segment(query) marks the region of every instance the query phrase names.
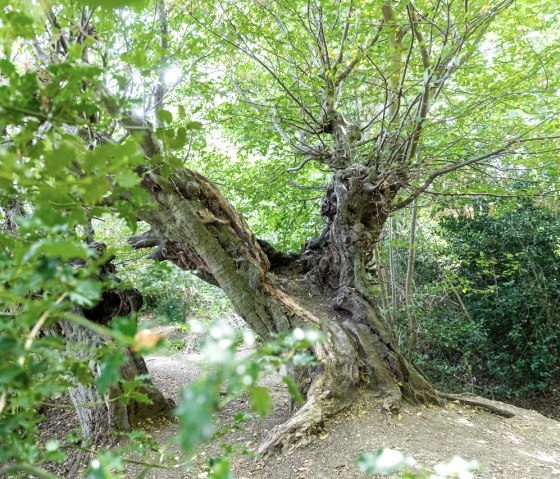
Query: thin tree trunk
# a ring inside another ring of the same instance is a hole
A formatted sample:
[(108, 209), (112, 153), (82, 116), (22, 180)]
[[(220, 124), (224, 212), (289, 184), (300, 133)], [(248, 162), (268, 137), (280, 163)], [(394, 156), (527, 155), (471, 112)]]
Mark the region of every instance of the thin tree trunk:
[(397, 283), (395, 262), (394, 253), (394, 243), (393, 245), (394, 236), (393, 217), (391, 216), (388, 220), (388, 244), (389, 266), (390, 285), (391, 295), (391, 327), (395, 329), (397, 318)]
[[(160, 61), (163, 66), (158, 75), (158, 81), (154, 95), (154, 107), (156, 125), (158, 128), (164, 126), (158, 114), (158, 112), (164, 108), (164, 99), (166, 91), (165, 80), (167, 56), (163, 56)], [(162, 51), (167, 53), (169, 40), (168, 39), (168, 22), (167, 13), (164, 0), (157, 0), (156, 8), (160, 32), (160, 46)]]
[(452, 286), (450, 288), (453, 292), (458, 301), (459, 304), (467, 319), (472, 320), (472, 316), (465, 304), (459, 292), (456, 287)]
[(382, 260), (379, 249), (379, 243), (374, 246), (374, 259), (377, 266), (377, 275), (380, 286), (381, 295), (380, 299), (383, 310), (385, 313), (390, 315), (389, 305), (390, 303), (390, 299), (389, 292), (387, 287), (389, 283), (387, 276), (387, 266)]
[(415, 240), (417, 221), (417, 202), (413, 201), (411, 209), (411, 215), (409, 233), (409, 242), (407, 268), (405, 284), (405, 306), (409, 328), (409, 342), (408, 353), (410, 359), (415, 354), (417, 347), (418, 328), (417, 323), (417, 318), (413, 306), (413, 280), (414, 272), (415, 250)]
[[(143, 419), (168, 416), (173, 405), (172, 401), (166, 399), (148, 378), (141, 387), (140, 392), (146, 395), (150, 404), (131, 399), (125, 404), (119, 398), (123, 392), (121, 384), (117, 383), (110, 386), (107, 392), (102, 396), (94, 384), (86, 385), (76, 380), (74, 387), (69, 388), (69, 396), (76, 410), (83, 436), (89, 446), (97, 446), (111, 441), (112, 433), (129, 431), (140, 423)], [(51, 329), (52, 333), (64, 336), (67, 347), (67, 356), (87, 361), (95, 380), (100, 374), (100, 367), (95, 355), (98, 348), (111, 343), (112, 340), (70, 320), (60, 320)], [(81, 309), (75, 312), (100, 325), (109, 326), (113, 317), (123, 317), (135, 314), (142, 307), (142, 296), (137, 290), (116, 288), (105, 291), (96, 305), (89, 309)], [(133, 353), (127, 348), (116, 346), (116, 351), (124, 356), (125, 361), (120, 370), (120, 375), (123, 380), (131, 380), (141, 375), (148, 375), (148, 370), (142, 357)], [(100, 278), (115, 275), (116, 269), (110, 261), (100, 266)], [(107, 248), (103, 243), (91, 242), (90, 247), (95, 248), (101, 257)], [(89, 234), (93, 236), (93, 228)]]

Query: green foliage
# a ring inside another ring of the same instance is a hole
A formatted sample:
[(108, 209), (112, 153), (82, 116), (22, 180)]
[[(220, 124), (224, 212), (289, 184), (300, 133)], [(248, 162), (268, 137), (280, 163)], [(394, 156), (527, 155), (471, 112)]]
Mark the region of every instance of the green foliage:
[[(418, 280), (421, 290), (420, 295), (446, 295), (449, 301), (438, 302), (422, 314), (423, 338), (426, 342), (424, 362), (431, 369), (449, 373), (483, 387), (487, 392), (504, 395), (523, 394), (546, 388), (560, 371), (558, 309), (560, 276), (559, 259), (560, 221), (556, 213), (528, 201), (491, 203), (486, 201), (473, 203), (474, 216), (444, 216), (439, 223), (439, 233), (446, 243), (418, 259)], [(458, 297), (462, 302), (464, 307), (450, 306)]]
[[(146, 401), (139, 389), (143, 378), (121, 380), (122, 348), (136, 345), (134, 320), (119, 318), (109, 326), (94, 324), (75, 312), (95, 304), (106, 289), (119, 286), (113, 278), (99, 279), (99, 268), (117, 252), (121, 278), (145, 292), (147, 310), (181, 323), (191, 316), (202, 318), (229, 311), (229, 304), (213, 290), (200, 287), (191, 276), (164, 265), (155, 267), (122, 246), (124, 237), (138, 227), (138, 212), (150, 208), (148, 194), (140, 182), (146, 171), (168, 174), (174, 167), (189, 165), (207, 174), (245, 214), (257, 234), (286, 249), (295, 249), (307, 238), (317, 236), (323, 225), (317, 210), (332, 170), (302, 162), (304, 156), (293, 148), (302, 132), (329, 150), (333, 141), (308, 122), (323, 113), (321, 90), (350, 62), (357, 66), (348, 74), (339, 109), (368, 125), (363, 144), (357, 145), (356, 160), (366, 164), (385, 144), (377, 142), (389, 119), (378, 107), (386, 104), (386, 74), (392, 72), (392, 26), (383, 30), (380, 42), (367, 47), (383, 2), (372, 0), (353, 2), (352, 27), (341, 63), (327, 71), (318, 61), (323, 47), (336, 56), (345, 27), (341, 14), (350, 4), (321, 1), (314, 12), (331, 25), (323, 42), (315, 42), (314, 28), (301, 28), (301, 13), (309, 4), (303, 1), (278, 3), (267, 9), (259, 2), (199, 2), (184, 8), (169, 8), (168, 32), (163, 36), (154, 0), (107, 0), (51, 1), (0, 0), (0, 207), (3, 226), (0, 230), (0, 464), (35, 475), (46, 461), (63, 459), (63, 449), (82, 442), (72, 434), (65, 443), (37, 442), (41, 408), (77, 384), (97, 387), (102, 393), (118, 382), (124, 393), (110, 400)], [(472, 52), (475, 61), (457, 71), (453, 86), (441, 96), (425, 129), (430, 134), (419, 147), (420, 175), (403, 175), (415, 186), (445, 158), (453, 165), (527, 131), (537, 136), (557, 135), (558, 76), (548, 73), (558, 70), (558, 7), (554, 1), (521, 1), (490, 24), (485, 48), (470, 39), (458, 50)], [(550, 248), (523, 240), (528, 249), (504, 254), (474, 234), (476, 242), (452, 246), (477, 266), (454, 256), (450, 276), (477, 314), (475, 322), (458, 324), (458, 315), (442, 316), (454, 329), (448, 349), (459, 357), (467, 338), (482, 351), (498, 378), (504, 378), (511, 358), (517, 370), (511, 376), (516, 384), (527, 378), (539, 387), (555, 372), (551, 351), (557, 350), (556, 330), (543, 326), (555, 316), (555, 275)], [(305, 352), (318, 336), (301, 330), (262, 347), (251, 357), (237, 361), (234, 349), (243, 340), (223, 327), (209, 330), (211, 340), (202, 348), (215, 371), (187, 389), (178, 413), (183, 424), (180, 441), (187, 452), (212, 434), (212, 413), (222, 405), (221, 387), (230, 396), (247, 392), (256, 415), (267, 413), (271, 399), (259, 383), (265, 370), (287, 363), (306, 366), (314, 360)], [(511, 144), (508, 161), (478, 165), (486, 172), (523, 163), (524, 176), (534, 183), (555, 183), (559, 174), (554, 143), (544, 149), (541, 142)], [(147, 162), (141, 147), (141, 132), (126, 133), (121, 120), (131, 110), (159, 125), (154, 134), (163, 144), (163, 153)], [(120, 477), (130, 450), (96, 451), (85, 475), (96, 478)], [(438, 76), (414, 60), (402, 79), (403, 105), (415, 105), (417, 92)], [(102, 338), (98, 346), (70, 345), (49, 331), (61, 320), (92, 330)], [(467, 11), (460, 2), (451, 2), (448, 9), (456, 32), (464, 31), (492, 5), (485, 0), (472, 0)], [(150, 97), (174, 67), (183, 74), (159, 109)], [(162, 458), (162, 449), (133, 432), (129, 446), (144, 458)], [(478, 192), (476, 170), (440, 182), (438, 188), (466, 187)], [(437, 34), (430, 50), (450, 65), (459, 60)], [(114, 237), (106, 254), (85, 244), (92, 224), (98, 237)], [(230, 477), (228, 462), (216, 458), (210, 465), (210, 477)], [(409, 2), (396, 2), (396, 22), (409, 25)], [(419, 118), (405, 115), (398, 135), (409, 135)], [(450, 238), (473, 233), (466, 225), (447, 225)], [(410, 29), (403, 50), (416, 51), (415, 38)], [(505, 312), (492, 319), (497, 307), (517, 312), (515, 321)], [(294, 383), (284, 378), (291, 392), (301, 401)], [(417, 1), (416, 7), (430, 11), (430, 2)], [(438, 9), (433, 20), (441, 23), (445, 9)], [(490, 347), (496, 337), (499, 348), (494, 356)], [(92, 359), (98, 364), (100, 375), (89, 366)], [(514, 250), (514, 230), (508, 232)]]
[(108, 352), (103, 359), (100, 365), (100, 374), (96, 380), (96, 384), (97, 388), (102, 395), (106, 393), (109, 386), (117, 382), (120, 377), (120, 368), (126, 360), (123, 354), (119, 350), (114, 352)]
[(372, 453), (363, 453), (358, 457), (357, 462), (360, 470), (366, 474), (388, 474), (414, 465), (416, 461), (412, 457), (395, 450), (384, 448)]

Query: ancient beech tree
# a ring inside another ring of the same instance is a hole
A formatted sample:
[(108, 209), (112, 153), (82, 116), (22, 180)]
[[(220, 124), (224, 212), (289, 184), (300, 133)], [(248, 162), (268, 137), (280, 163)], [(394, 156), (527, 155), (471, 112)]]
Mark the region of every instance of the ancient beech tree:
[[(133, 188), (137, 180), (151, 202), (134, 213), (152, 226), (149, 231), (129, 238), (133, 248), (153, 248), (151, 258), (170, 261), (223, 289), (246, 324), (264, 339), (299, 326), (312, 325), (324, 331), (324, 341), (312, 347), (317, 366), (297, 368), (293, 376), (307, 402), (284, 424), (276, 428), (261, 448), (270, 451), (315, 430), (325, 418), (349, 406), (360, 394), (375, 398), (386, 412), (397, 410), (402, 401), (440, 402), (440, 395), (399, 350), (393, 333), (377, 306), (374, 252), (388, 218), (394, 211), (408, 206), (446, 175), (466, 168), (471, 175), (535, 153), (544, 141), (550, 151), (557, 151), (553, 105), (540, 89), (551, 82), (545, 68), (555, 58), (546, 46), (547, 34), (539, 51), (529, 47), (518, 70), (506, 75), (494, 58), (496, 51), (506, 59), (520, 54), (512, 45), (517, 13), (530, 16), (530, 7), (507, 0), (460, 2), (451, 0), (395, 2), (383, 1), (210, 1), (157, 3), (150, 13), (155, 27), (142, 36), (148, 13), (127, 11), (120, 24), (108, 22), (93, 8), (83, 8), (80, 20), (72, 21), (47, 8), (49, 41), (35, 44), (39, 63), (52, 61), (62, 89), (73, 76), (82, 75), (75, 65), (68, 76), (56, 63), (79, 52), (79, 66), (96, 64), (110, 77), (111, 53), (138, 69), (122, 68), (107, 83), (79, 78), (80, 97), (67, 123), (79, 116), (87, 126), (77, 130), (90, 151), (76, 163), (94, 178), (96, 161), (105, 168), (96, 180)], [(255, 236), (245, 219), (208, 178), (186, 165), (197, 142), (185, 142), (186, 131), (200, 129), (200, 123), (188, 121), (174, 129), (172, 109), (185, 119), (188, 101), (180, 92), (206, 92), (204, 121), (220, 121), (222, 132), (234, 145), (247, 139), (283, 163), (294, 161), (293, 174), (312, 167), (328, 175), (319, 207), (324, 228), (317, 237), (306, 240), (298, 252), (283, 252)], [(125, 189), (97, 193), (91, 181), (92, 203), (120, 207), (135, 196)], [(165, 79), (165, 67), (178, 58), (191, 65), (172, 86)], [(36, 117), (42, 121), (56, 99), (47, 77)], [(142, 115), (131, 111), (122, 98), (125, 92), (144, 99)], [(181, 144), (187, 161), (169, 162), (172, 139)], [(151, 45), (161, 61), (160, 70), (146, 68), (146, 49)], [(523, 114), (511, 114), (507, 101), (513, 96), (524, 101)], [(135, 141), (143, 151), (140, 160), (134, 154)], [(109, 160), (102, 153), (116, 144), (112, 154)], [(101, 106), (96, 112), (88, 103), (93, 99)], [(122, 175), (119, 161), (132, 175)], [(149, 85), (150, 75), (157, 76), (156, 85)], [(138, 86), (138, 70), (143, 76), (143, 85)], [(119, 38), (115, 24), (125, 32)], [(70, 39), (81, 48), (69, 48)]]
[[(255, 237), (244, 218), (207, 178), (187, 168), (176, 168), (167, 177), (154, 170), (143, 175), (142, 183), (155, 205), (140, 215), (153, 229), (129, 240), (135, 248), (155, 247), (152, 258), (171, 261), (223, 289), (247, 325), (264, 338), (309, 323), (323, 330), (326, 340), (312, 349), (320, 365), (295, 371), (295, 380), (308, 401), (287, 423), (278, 427), (263, 445), (263, 451), (278, 447), (318, 426), (324, 418), (350, 405), (360, 393), (380, 398), (383, 410), (396, 410), (403, 399), (416, 402), (439, 401), (438, 394), (417, 369), (399, 352), (394, 335), (379, 312), (371, 270), (373, 253), (390, 213), (410, 204), (444, 174), (518, 152), (523, 144), (537, 140), (529, 134), (531, 128), (510, 130), (508, 136), (496, 138), (497, 147), (475, 153), (465, 146), (463, 157), (444, 152), (421, 147), (427, 129), (437, 130), (438, 121), (428, 123), (430, 112), (445, 103), (443, 95), (456, 74), (465, 75), (467, 65), (478, 50), (495, 18), (512, 6), (512, 1), (497, 1), (477, 8), (441, 1), (430, 7), (408, 2), (397, 7), (388, 2), (373, 5), (349, 2), (345, 11), (313, 2), (294, 5), (282, 2), (258, 2), (251, 6), (235, 6), (235, 2), (192, 8), (190, 16), (196, 27), (230, 50), (237, 63), (225, 69), (225, 81), (241, 105), (265, 117), (272, 130), (300, 161), (297, 171), (313, 161), (332, 172), (319, 209), (326, 225), (319, 236), (306, 242), (298, 253), (284, 253)], [(120, 124), (139, 137), (147, 159), (166, 156), (148, 121), (131, 115)], [(361, 15), (367, 16), (370, 28), (351, 37)], [(256, 66), (251, 75), (241, 71), (239, 64), (245, 61)], [(362, 78), (370, 73), (369, 83)]]

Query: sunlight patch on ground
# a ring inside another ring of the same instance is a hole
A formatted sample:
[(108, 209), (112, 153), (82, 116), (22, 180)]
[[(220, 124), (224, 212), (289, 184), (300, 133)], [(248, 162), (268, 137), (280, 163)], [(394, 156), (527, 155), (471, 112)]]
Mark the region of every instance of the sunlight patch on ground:
[(552, 455), (544, 453), (545, 452), (538, 451), (535, 453), (533, 453), (525, 451), (519, 451), (520, 453), (524, 455), (538, 460), (543, 462), (555, 464), (559, 464), (560, 462), (558, 458)]

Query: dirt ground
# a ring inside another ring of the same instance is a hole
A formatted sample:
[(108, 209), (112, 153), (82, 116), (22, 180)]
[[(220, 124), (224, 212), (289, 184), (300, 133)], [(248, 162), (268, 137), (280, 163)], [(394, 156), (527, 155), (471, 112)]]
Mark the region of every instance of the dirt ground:
[[(163, 479), (204, 479), (209, 474), (205, 465), (209, 457), (220, 454), (220, 443), (229, 443), (251, 455), (235, 454), (231, 460), (235, 479), (306, 479), (365, 478), (356, 465), (356, 458), (360, 453), (388, 447), (410, 453), (420, 465), (430, 467), (455, 455), (468, 459), (477, 459), (483, 468), (474, 477), (488, 479), (533, 479), (560, 478), (560, 422), (530, 410), (493, 402), (515, 413), (514, 417), (508, 419), (477, 409), (451, 402), (444, 407), (424, 407), (405, 405), (399, 415), (380, 413), (375, 399), (365, 397), (348, 411), (327, 422), (322, 432), (305, 445), (268, 458), (257, 458), (254, 452), (267, 433), (276, 425), (288, 419), (288, 393), (279, 376), (271, 375), (262, 383), (269, 387), (273, 401), (272, 411), (265, 419), (246, 422), (242, 431), (230, 431), (210, 444), (202, 446), (190, 468), (152, 469), (143, 477)], [(154, 381), (164, 394), (178, 402), (181, 388), (203, 374), (202, 356), (189, 347), (183, 350), (163, 352), (146, 357), (147, 366)], [(77, 426), (72, 409), (49, 410), (42, 434), (51, 437), (59, 433), (62, 439), (70, 424)], [(178, 458), (182, 455), (173, 440), (179, 426), (173, 420), (149, 427), (149, 433), (160, 444), (167, 444), (169, 454)], [(218, 421), (218, 429), (232, 423), (231, 417), (237, 412), (250, 412), (248, 398), (242, 397), (230, 402), (221, 412)], [(126, 470), (126, 478), (135, 478), (140, 471), (139, 467), (131, 465)], [(171, 329), (158, 331), (173, 340), (176, 332)], [(63, 470), (59, 466), (54, 468), (60, 475)]]
[[(275, 456), (263, 459), (243, 456), (234, 457), (232, 462), (235, 479), (262, 478), (289, 479), (311, 479), (358, 478), (365, 477), (356, 466), (356, 458), (361, 452), (374, 451), (381, 447), (388, 447), (408, 452), (423, 466), (432, 466), (455, 455), (468, 459), (476, 459), (483, 465), (476, 478), (540, 479), (560, 477), (560, 422), (547, 418), (536, 412), (500, 403), (494, 403), (515, 413), (515, 417), (507, 419), (490, 413), (451, 402), (445, 407), (422, 407), (406, 405), (397, 416), (378, 412), (378, 403), (373, 399), (365, 399), (344, 414), (329, 421), (322, 432), (308, 444)], [(213, 444), (202, 447), (199, 454), (200, 464), (194, 464), (190, 470), (153, 470), (145, 477), (166, 479), (185, 478), (205, 478), (206, 474), (203, 463), (206, 458), (219, 452), (219, 442), (230, 442), (254, 452), (270, 429), (288, 418), (288, 394), (279, 377), (271, 376), (264, 381), (271, 391), (274, 402), (271, 414), (262, 421), (254, 420), (245, 425), (245, 431), (231, 432)], [(148, 367), (155, 382), (166, 394), (177, 399), (180, 388), (201, 374), (200, 356), (196, 353), (178, 352), (171, 355), (154, 355), (147, 358)], [(220, 414), (220, 422), (225, 425), (235, 412), (249, 412), (248, 399), (238, 398), (230, 403)], [(171, 424), (152, 433), (161, 442), (170, 441), (177, 428), (177, 424)], [(131, 467), (128, 476), (133, 478), (135, 470)]]

